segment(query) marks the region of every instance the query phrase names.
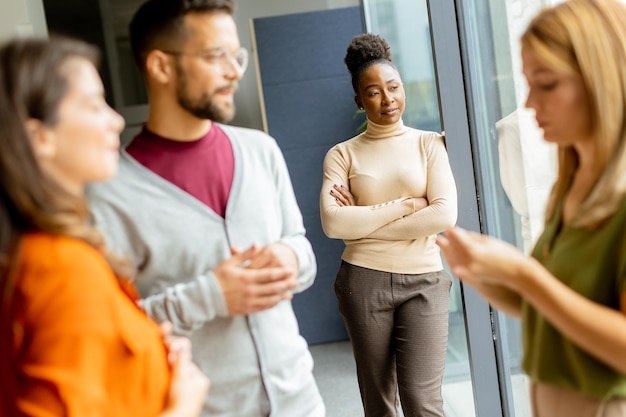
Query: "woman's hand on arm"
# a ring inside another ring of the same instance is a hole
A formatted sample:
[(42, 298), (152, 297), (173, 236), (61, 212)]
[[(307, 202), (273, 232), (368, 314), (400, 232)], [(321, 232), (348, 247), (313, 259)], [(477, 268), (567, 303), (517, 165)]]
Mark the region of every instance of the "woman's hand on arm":
[(328, 184), (323, 189), (320, 198), (320, 214), (324, 231), (328, 237), (348, 240), (365, 238), (379, 228), (414, 212), (415, 204), (412, 197), (404, 197), (378, 204), (361, 206), (356, 204), (356, 200), (346, 186)]
[(382, 226), (365, 237), (371, 238), (391, 241), (417, 239), (437, 234), (454, 226), (457, 220), (457, 194), (455, 180), (448, 159), (446, 150), (441, 137), (436, 134), (426, 135), (424, 144), (427, 158), (426, 170), (424, 174), (427, 181), (425, 199), (414, 199), (414, 208), (413, 212)]
[(412, 212), (413, 204), (408, 197), (384, 204), (357, 206), (357, 199), (350, 190), (351, 159), (342, 146), (337, 145), (329, 150), (324, 158), (323, 169), (323, 178), (319, 197), (321, 222), (325, 234), (330, 238), (347, 240), (363, 238), (380, 227)]
[(359, 239), (365, 237), (382, 226), (414, 212), (414, 204), (411, 197), (405, 197), (379, 204), (371, 205), (357, 205), (357, 200), (353, 195), (348, 186), (347, 174), (344, 167), (337, 167), (338, 162), (328, 155), (325, 161), (325, 170), (320, 195), (320, 214), (323, 230), (328, 237), (339, 239)]
[(192, 362), (191, 343), (187, 338), (175, 336), (171, 336), (172, 326), (170, 323), (166, 322), (161, 325), (164, 341), (168, 354), (168, 358), (172, 371), (170, 386), (165, 410), (161, 413), (159, 417), (195, 417), (200, 415), (203, 406), (210, 386), (209, 380), (196, 365)]
[(414, 212), (417, 212), (427, 207), (428, 207), (429, 204), (427, 199), (422, 197), (415, 197), (414, 196), (413, 201)]
[[(356, 206), (355, 201), (353, 196), (349, 190), (344, 186), (335, 184), (331, 190), (330, 193), (335, 199), (337, 203), (340, 207), (351, 206)], [(424, 208), (428, 207), (428, 201), (426, 198), (418, 197), (413, 197), (411, 198), (413, 205), (413, 212), (416, 212)]]
[(370, 238), (392, 241), (401, 240), (409, 240), (416, 239), (437, 234), (453, 226), (456, 221), (456, 198), (453, 206), (446, 198), (435, 198), (432, 202), (425, 198), (413, 198), (414, 212), (393, 221), (379, 228), (365, 237)]
[(335, 198), (335, 200), (340, 207), (351, 206), (356, 205), (353, 195), (351, 193), (345, 186), (341, 185), (334, 184), (332, 189), (330, 191), (330, 195)]

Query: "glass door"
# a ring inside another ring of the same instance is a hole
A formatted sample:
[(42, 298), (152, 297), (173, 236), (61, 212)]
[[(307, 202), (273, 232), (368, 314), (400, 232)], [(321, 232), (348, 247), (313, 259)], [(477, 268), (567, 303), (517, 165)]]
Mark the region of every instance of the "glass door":
[[(543, 208), (555, 176), (556, 162), (555, 149), (544, 143), (534, 120), (534, 115), (524, 108), (527, 87), (521, 71), (519, 38), (529, 21), (547, 1), (543, 0), (495, 0), (488, 2), (443, 0), (429, 3), (435, 50), (442, 114), (447, 129), (467, 135), (473, 175), (463, 166), (468, 156), (454, 151), (464, 145), (450, 142), (452, 157), (462, 164), (459, 170), (473, 178), (478, 210), (475, 216), (468, 216), (460, 226), (495, 236), (516, 245), (528, 253), (543, 227)], [(522, 353), (519, 322), (489, 308), (494, 351), (493, 359), (486, 355), (476, 359), (477, 350), (471, 348), (485, 342), (469, 327), (485, 320), (484, 314), (474, 314), (466, 309), (472, 376), (476, 387), (480, 387), (479, 379), (492, 386), (494, 374), (489, 372), (478, 375), (483, 366), (492, 367), (495, 363), (500, 416), (530, 417), (528, 381), (520, 366)], [(475, 389), (476, 410), (492, 409), (489, 415), (496, 415), (497, 401), (490, 401), (487, 390)], [(464, 298), (466, 305), (481, 306), (474, 296)], [(452, 56), (458, 44), (458, 61)], [(455, 44), (453, 32), (458, 29)], [(461, 105), (455, 102), (464, 97)]]
[[(483, 232), (508, 241), (528, 253), (542, 230), (544, 207), (556, 174), (556, 148), (544, 142), (534, 119), (534, 114), (523, 106), (528, 90), (522, 73), (519, 40), (528, 23), (541, 7), (551, 2), (543, 0), (496, 0), (488, 2), (457, 2), (459, 15), (464, 29), (461, 40), (466, 79), (472, 142), (482, 228)], [(498, 370), (500, 375), (500, 385), (505, 416), (530, 417), (528, 381), (520, 366), (521, 356), (520, 322), (495, 311), (493, 317)]]

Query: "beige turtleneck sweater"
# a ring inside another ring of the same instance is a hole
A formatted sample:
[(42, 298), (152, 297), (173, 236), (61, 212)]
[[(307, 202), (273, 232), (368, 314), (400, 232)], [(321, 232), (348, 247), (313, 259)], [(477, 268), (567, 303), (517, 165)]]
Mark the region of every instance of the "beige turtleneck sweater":
[[(396, 273), (416, 274), (442, 270), (442, 263), (438, 247), (435, 243), (435, 235), (453, 226), (457, 218), (457, 201), (456, 188), (442, 136), (434, 132), (423, 131), (404, 126), (402, 120), (392, 125), (378, 125), (368, 120), (368, 131), (351, 139), (336, 145), (327, 152), (324, 162), (324, 174), (320, 198), (320, 212), (323, 229), (328, 237), (343, 239), (346, 245), (342, 259), (351, 264), (372, 269)], [(334, 184), (343, 185), (349, 189), (355, 200), (355, 206), (339, 206), (330, 192)], [(412, 197), (422, 197), (428, 200), (429, 206), (414, 212)]]

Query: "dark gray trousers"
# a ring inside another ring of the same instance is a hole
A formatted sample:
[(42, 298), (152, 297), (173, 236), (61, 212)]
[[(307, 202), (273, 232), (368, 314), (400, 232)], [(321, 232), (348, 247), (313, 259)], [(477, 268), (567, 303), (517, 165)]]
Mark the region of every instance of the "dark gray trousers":
[(366, 417), (397, 417), (397, 395), (398, 393), (405, 417), (443, 417), (443, 402), (441, 394), (441, 387), (445, 364), (448, 334), (449, 294), (452, 281), (449, 275), (444, 271), (420, 274), (396, 274), (359, 267), (342, 261), (334, 284), (339, 307), (351, 341), (355, 357), (359, 387)]

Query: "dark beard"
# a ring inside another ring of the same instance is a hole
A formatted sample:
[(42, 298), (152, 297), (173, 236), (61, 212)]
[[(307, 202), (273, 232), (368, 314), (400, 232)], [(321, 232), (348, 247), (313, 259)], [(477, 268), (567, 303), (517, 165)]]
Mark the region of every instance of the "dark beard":
[(215, 104), (208, 95), (204, 95), (201, 100), (193, 101), (186, 95), (178, 91), (177, 96), (178, 102), (180, 106), (195, 116), (201, 119), (208, 119), (220, 123), (228, 123), (234, 118), (234, 108), (230, 111), (228, 111)]
[(208, 94), (204, 94), (199, 100), (193, 100), (187, 92), (187, 76), (177, 61), (177, 70), (178, 76), (176, 88), (177, 100), (180, 106), (195, 116), (201, 119), (206, 119), (214, 121), (218, 123), (228, 123), (233, 119), (235, 112), (234, 105), (224, 108), (217, 105)]

